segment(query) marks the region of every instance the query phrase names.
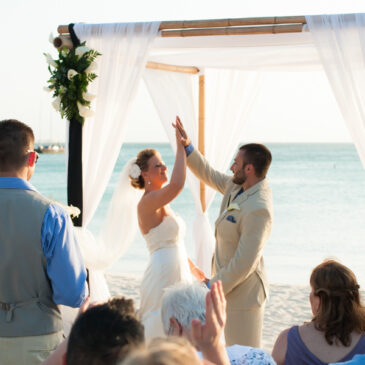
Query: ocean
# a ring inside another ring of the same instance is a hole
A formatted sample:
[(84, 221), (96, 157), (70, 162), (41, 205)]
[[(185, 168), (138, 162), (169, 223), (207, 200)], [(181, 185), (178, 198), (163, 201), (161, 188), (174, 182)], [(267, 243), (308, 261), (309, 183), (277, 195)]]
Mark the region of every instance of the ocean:
[[(264, 258), (270, 282), (280, 284), (307, 285), (311, 270), (325, 258), (336, 258), (353, 270), (358, 278), (360, 285), (365, 286), (365, 173), (353, 144), (268, 144), (273, 156), (273, 161), (268, 177), (273, 192), (274, 208), (274, 221), (272, 233), (264, 251)], [(31, 182), (45, 196), (66, 203), (65, 154), (42, 154)], [(171, 173), (174, 161), (174, 155), (169, 144), (124, 144), (122, 148), (112, 176), (96, 213), (88, 228), (97, 235), (102, 226), (114, 188), (123, 165), (143, 148), (152, 147), (159, 150)], [(148, 253), (142, 237), (139, 233), (127, 252), (108, 270), (114, 274), (129, 274), (141, 276), (147, 263)], [(193, 198), (187, 186), (171, 206), (185, 221), (187, 228), (185, 243), (188, 254), (194, 259), (194, 249), (192, 239), (192, 225), (195, 214)], [(212, 227), (218, 214), (221, 196), (217, 194), (209, 210), (209, 217)]]

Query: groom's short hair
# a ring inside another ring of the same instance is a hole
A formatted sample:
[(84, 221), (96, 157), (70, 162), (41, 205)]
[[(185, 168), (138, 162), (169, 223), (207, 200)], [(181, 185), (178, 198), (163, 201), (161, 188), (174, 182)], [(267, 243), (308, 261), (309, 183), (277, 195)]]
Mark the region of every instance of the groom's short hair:
[(71, 330), (69, 338), (66, 356), (66, 365), (114, 365), (123, 360), (130, 351), (140, 345), (144, 342), (144, 330), (143, 326), (137, 318), (134, 308), (132, 299), (118, 298), (114, 298), (103, 304), (91, 308), (77, 318)]
[(161, 315), (165, 334), (168, 334), (170, 326), (170, 318), (175, 318), (184, 328), (189, 329), (191, 328), (191, 321), (195, 318), (199, 319), (202, 323), (205, 323), (206, 313), (206, 309), (205, 300), (207, 292), (209, 291), (205, 284), (197, 283), (189, 284), (183, 283), (178, 283), (165, 289), (162, 299)]
[(245, 163), (252, 164), (255, 169), (256, 176), (260, 178), (265, 177), (272, 161), (272, 156), (270, 151), (267, 147), (262, 144), (254, 143), (249, 143), (251, 144), (246, 144), (240, 147), (240, 150), (244, 152), (245, 159)]
[(27, 151), (32, 143), (34, 143), (34, 135), (32, 129), (25, 124), (13, 119), (0, 121), (0, 171), (4, 172), (16, 170), (20, 169), (25, 164), (27, 156)]

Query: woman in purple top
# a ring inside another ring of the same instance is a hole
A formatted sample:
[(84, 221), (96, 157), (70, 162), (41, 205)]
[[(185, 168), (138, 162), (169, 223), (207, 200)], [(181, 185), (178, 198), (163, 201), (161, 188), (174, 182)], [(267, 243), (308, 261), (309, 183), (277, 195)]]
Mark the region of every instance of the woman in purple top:
[(284, 330), (279, 336), (273, 348), (272, 355), (278, 365), (323, 365), (352, 359), (355, 354), (365, 354), (365, 308), (360, 301), (359, 286), (353, 272), (345, 266), (333, 260), (327, 260), (314, 269), (310, 277), (311, 292), (309, 296), (313, 317), (311, 322)]

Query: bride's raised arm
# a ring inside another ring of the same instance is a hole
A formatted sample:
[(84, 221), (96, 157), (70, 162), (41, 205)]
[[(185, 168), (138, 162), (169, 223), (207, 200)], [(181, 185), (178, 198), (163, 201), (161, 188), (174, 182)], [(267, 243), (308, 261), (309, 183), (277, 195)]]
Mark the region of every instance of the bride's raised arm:
[[(160, 208), (172, 201), (183, 189), (185, 183), (186, 175), (186, 155), (184, 147), (181, 140), (183, 138), (178, 128), (176, 128), (176, 124), (173, 124), (175, 129), (177, 149), (176, 147), (176, 155), (175, 162), (172, 173), (170, 181), (167, 185), (160, 189), (151, 191), (144, 195), (143, 199), (141, 200), (140, 205), (143, 205), (144, 209), (148, 209), (150, 211), (155, 211)], [(180, 117), (176, 117), (177, 122)]]

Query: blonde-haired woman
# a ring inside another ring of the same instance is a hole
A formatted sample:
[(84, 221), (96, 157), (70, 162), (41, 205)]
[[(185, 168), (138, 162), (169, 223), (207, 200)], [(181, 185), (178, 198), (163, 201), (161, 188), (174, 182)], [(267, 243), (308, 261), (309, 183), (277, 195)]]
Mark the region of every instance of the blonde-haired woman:
[[(164, 336), (160, 311), (161, 307), (161, 300), (164, 288), (178, 282), (192, 282), (192, 277), (183, 241), (185, 230), (185, 225), (182, 219), (172, 211), (168, 204), (179, 195), (184, 186), (186, 174), (186, 155), (184, 147), (181, 141), (181, 136), (178, 128), (175, 128), (177, 145), (175, 162), (170, 181), (168, 181), (167, 168), (160, 154), (155, 149), (146, 149), (139, 152), (135, 162), (131, 167), (130, 177), (132, 186), (143, 191), (143, 195), (138, 204), (138, 222), (141, 233), (146, 241), (150, 256), (149, 262), (144, 274), (141, 285), (141, 301), (139, 313), (145, 328), (145, 336), (147, 340), (155, 337)], [(180, 122), (177, 116), (176, 123)]]

